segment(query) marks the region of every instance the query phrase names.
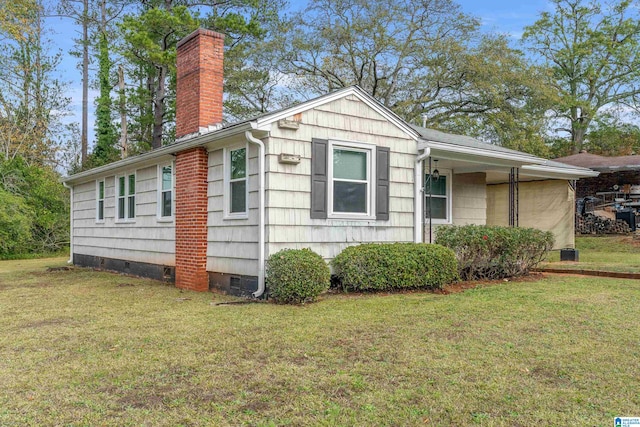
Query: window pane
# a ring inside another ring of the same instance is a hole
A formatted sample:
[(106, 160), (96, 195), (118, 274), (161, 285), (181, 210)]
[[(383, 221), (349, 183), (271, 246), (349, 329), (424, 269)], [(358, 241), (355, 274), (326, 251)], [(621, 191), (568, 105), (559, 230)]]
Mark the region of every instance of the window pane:
[(162, 190), (171, 190), (172, 188), (172, 175), (171, 166), (164, 166), (162, 169)]
[[(432, 197), (431, 199), (427, 196), (426, 206), (427, 205), (426, 217), (434, 219), (447, 219), (447, 199), (440, 197)], [(431, 215), (428, 214), (431, 209)]]
[(366, 213), (367, 213), (367, 183), (359, 183), (334, 181), (333, 194), (333, 212)]
[(135, 175), (129, 175), (129, 193), (127, 194), (131, 195), (135, 194)]
[(100, 181), (102, 182), (99, 182), (99, 197), (97, 197), (101, 200), (104, 199), (104, 181)]
[(231, 192), (231, 208), (230, 212), (235, 213), (246, 212), (246, 180), (241, 180), (243, 181), (232, 182), (230, 186)]
[[(446, 196), (446, 189), (447, 187), (446, 182), (447, 176), (441, 176), (436, 180), (432, 180), (431, 185), (431, 195), (439, 195)], [(429, 193), (429, 176), (427, 173), (425, 184), (425, 193)]]
[(105, 201), (101, 200), (98, 203), (98, 218), (99, 220), (103, 220), (104, 218), (104, 202)]
[(134, 218), (135, 216), (135, 196), (129, 196), (128, 199), (128, 218)]
[(124, 196), (125, 194), (125, 178), (123, 177), (119, 177), (118, 195), (120, 196)]
[(170, 216), (172, 215), (171, 208), (172, 196), (172, 192), (170, 191), (166, 191), (162, 193), (162, 195), (161, 216), (166, 217), (166, 216)]
[(124, 219), (125, 217), (125, 213), (124, 198), (118, 198), (118, 218), (120, 219)]
[(231, 151), (231, 179), (237, 179), (246, 177), (246, 148)]
[(334, 149), (333, 154), (333, 177), (337, 179), (367, 180), (367, 154), (364, 152), (359, 152), (348, 150)]

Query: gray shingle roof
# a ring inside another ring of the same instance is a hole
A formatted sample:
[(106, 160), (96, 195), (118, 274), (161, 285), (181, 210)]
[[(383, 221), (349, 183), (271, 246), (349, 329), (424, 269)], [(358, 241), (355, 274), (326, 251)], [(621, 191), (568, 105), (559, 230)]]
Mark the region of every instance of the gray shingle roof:
[(528, 155), (535, 159), (535, 156), (525, 153), (493, 144), (483, 142), (473, 137), (448, 133), (415, 125), (410, 126), (417, 131), (423, 139), (438, 142), (457, 145), (470, 148), (476, 148), (491, 151), (511, 154), (524, 155)]

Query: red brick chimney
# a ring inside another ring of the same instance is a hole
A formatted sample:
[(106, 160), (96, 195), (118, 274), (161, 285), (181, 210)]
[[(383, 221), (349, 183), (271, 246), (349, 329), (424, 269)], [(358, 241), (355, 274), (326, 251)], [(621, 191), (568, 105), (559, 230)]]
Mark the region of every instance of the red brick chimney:
[[(206, 147), (197, 147), (176, 153), (175, 240), (175, 278), (177, 287), (199, 291), (207, 291), (209, 287), (208, 273), (206, 269), (207, 260), (208, 182), (208, 153)], [(178, 138), (205, 130), (222, 122), (223, 82), (223, 55), (224, 35), (205, 29), (198, 29), (180, 41), (177, 46), (176, 138)]]
[(222, 123), (223, 104), (223, 59), (224, 35), (207, 29), (198, 29), (177, 43), (177, 78), (176, 101), (176, 139)]

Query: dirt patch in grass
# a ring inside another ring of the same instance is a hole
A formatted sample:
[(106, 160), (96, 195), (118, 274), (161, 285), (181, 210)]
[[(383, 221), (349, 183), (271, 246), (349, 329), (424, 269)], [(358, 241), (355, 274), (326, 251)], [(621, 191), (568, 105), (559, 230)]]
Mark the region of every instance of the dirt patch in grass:
[(515, 277), (495, 280), (464, 281), (458, 282), (444, 286), (443, 289), (434, 291), (435, 293), (442, 294), (451, 294), (463, 292), (470, 289), (474, 289), (480, 287), (484, 287), (500, 285), (509, 282), (518, 283), (535, 282), (541, 280), (544, 276), (542, 273), (533, 272), (526, 276)]
[[(333, 288), (328, 291), (329, 294), (340, 295), (347, 297), (365, 297), (371, 295), (381, 296), (406, 295), (425, 293), (431, 293), (440, 295), (444, 295), (460, 293), (472, 289), (499, 285), (511, 282), (515, 283), (528, 282), (535, 282), (544, 278), (544, 274), (539, 272), (531, 272), (530, 275), (494, 280), (462, 281), (446, 285), (441, 289), (436, 289), (432, 290), (426, 289), (402, 289), (391, 292), (387, 291), (375, 292), (377, 291), (365, 292), (344, 292), (341, 290)], [(241, 304), (244, 302), (238, 302)]]
[(152, 389), (153, 393), (150, 393), (146, 390), (132, 390), (125, 393), (121, 397), (117, 399), (117, 403), (122, 407), (129, 408), (156, 410), (162, 408), (164, 405), (166, 390)]
[(66, 325), (75, 323), (74, 319), (62, 318), (56, 318), (52, 319), (48, 319), (40, 320), (29, 322), (25, 324), (20, 327), (21, 329), (40, 328), (49, 326), (53, 326)]
[(529, 370), (530, 376), (536, 380), (546, 384), (559, 387), (563, 387), (568, 386), (571, 382), (569, 375), (566, 373), (554, 368), (546, 366), (535, 366)]
[(12, 289), (16, 289), (21, 288), (19, 289), (42, 288), (48, 288), (54, 286), (49, 282), (38, 282), (36, 283), (28, 283), (14, 284), (10, 284), (0, 283), (0, 291), (6, 291)]
[(67, 266), (63, 266), (59, 267), (48, 267), (46, 271), (47, 272), (48, 272), (69, 271), (73, 269), (73, 267)]

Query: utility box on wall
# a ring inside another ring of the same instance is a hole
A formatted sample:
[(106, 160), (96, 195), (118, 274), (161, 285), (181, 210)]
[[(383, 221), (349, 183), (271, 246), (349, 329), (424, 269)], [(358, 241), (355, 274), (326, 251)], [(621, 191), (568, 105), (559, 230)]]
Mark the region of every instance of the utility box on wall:
[(571, 248), (567, 248), (565, 249), (561, 249), (560, 254), (560, 261), (569, 261), (578, 262), (579, 260), (579, 252), (577, 249)]

